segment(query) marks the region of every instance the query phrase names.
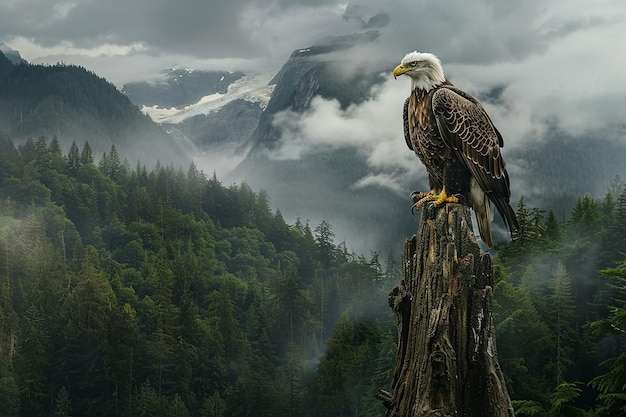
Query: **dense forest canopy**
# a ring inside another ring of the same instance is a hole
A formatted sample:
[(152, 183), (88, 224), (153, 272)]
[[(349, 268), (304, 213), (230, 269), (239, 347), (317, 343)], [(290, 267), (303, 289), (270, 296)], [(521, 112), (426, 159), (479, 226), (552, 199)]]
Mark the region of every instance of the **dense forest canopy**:
[[(386, 291), (398, 277), (382, 270), (376, 254), (371, 261), (347, 251), (346, 244), (334, 244), (332, 226), (325, 221), (312, 228), (305, 220), (286, 225), (279, 211), (271, 212), (267, 195), (254, 193), (246, 184), (227, 186), (190, 166), (187, 172), (159, 165), (151, 172), (139, 164), (132, 170), (113, 146), (97, 163), (88, 143), (80, 150), (74, 143), (63, 156), (55, 139), (40, 138), (17, 147), (4, 135), (0, 142), (0, 358), (0, 414), (4, 416), (159, 415), (291, 415), (351, 399), (347, 406), (374, 408), (373, 392), (386, 382), (392, 366), (393, 338), (389, 324), (375, 320), (386, 307)], [(354, 392), (346, 393), (343, 383), (359, 369)], [(323, 354), (330, 356), (319, 374), (315, 365)], [(376, 361), (376, 368), (361, 367), (365, 357)]]
[[(378, 388), (389, 388), (395, 354), (395, 330), (386, 296), (401, 277), (397, 253), (359, 255), (349, 252), (346, 242), (335, 243), (332, 225), (324, 221), (313, 227), (303, 220), (287, 225), (278, 211), (270, 211), (268, 195), (256, 193), (244, 184), (226, 186), (191, 165), (186, 172), (159, 164), (151, 170), (140, 164), (130, 167), (123, 152), (113, 146), (101, 155), (94, 155), (89, 143), (62, 152), (57, 138), (40, 137), (17, 146), (6, 134), (0, 140), (0, 415), (5, 416), (335, 416), (381, 416), (385, 409), (373, 397)], [(513, 241), (498, 245), (495, 260), (494, 318), (499, 358), (518, 416), (617, 416), (626, 413), (625, 301), (626, 297), (626, 195), (623, 182), (617, 177), (601, 201), (581, 195), (567, 220), (546, 209), (526, 207), (523, 198), (516, 208), (522, 229)]]

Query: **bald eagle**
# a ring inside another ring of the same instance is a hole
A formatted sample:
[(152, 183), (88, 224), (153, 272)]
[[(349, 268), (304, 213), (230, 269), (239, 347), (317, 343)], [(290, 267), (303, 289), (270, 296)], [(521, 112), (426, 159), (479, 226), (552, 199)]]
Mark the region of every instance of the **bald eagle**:
[(404, 103), (404, 135), (408, 147), (416, 153), (428, 172), (431, 191), (412, 194), (417, 208), (427, 201), (433, 201), (436, 207), (447, 202), (468, 204), (475, 212), (481, 238), (488, 247), (492, 247), (491, 218), (490, 202), (494, 204), (510, 233), (516, 231), (519, 227), (515, 213), (510, 204), (510, 181), (501, 152), (504, 143), (501, 135), (477, 99), (457, 88), (445, 78), (440, 60), (433, 54), (414, 51), (407, 54), (393, 72), (394, 79), (403, 74), (411, 78), (411, 93)]

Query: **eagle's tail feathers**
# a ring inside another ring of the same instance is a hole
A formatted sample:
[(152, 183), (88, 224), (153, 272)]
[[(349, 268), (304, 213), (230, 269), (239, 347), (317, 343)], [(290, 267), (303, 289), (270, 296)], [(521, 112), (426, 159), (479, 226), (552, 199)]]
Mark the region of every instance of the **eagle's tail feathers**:
[(483, 205), (482, 203), (474, 207), (477, 223), (479, 233), (482, 240), (490, 249), (493, 245), (491, 229), (491, 211), (490, 207), (489, 200), (485, 194)]
[(494, 202), (498, 211), (504, 222), (508, 230), (512, 235), (519, 230), (519, 224), (515, 212), (508, 202), (503, 199), (497, 199)]

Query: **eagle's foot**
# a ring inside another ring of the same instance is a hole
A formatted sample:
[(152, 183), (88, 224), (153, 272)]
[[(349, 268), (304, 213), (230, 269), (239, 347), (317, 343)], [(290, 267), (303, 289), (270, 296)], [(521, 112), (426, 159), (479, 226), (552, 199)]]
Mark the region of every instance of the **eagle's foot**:
[(457, 203), (465, 205), (467, 205), (467, 200), (465, 196), (461, 194), (454, 194), (453, 197), (456, 197), (458, 201), (457, 202)]
[(413, 208), (418, 209), (427, 201), (431, 201), (436, 200), (437, 196), (434, 190), (431, 190), (427, 192), (420, 192), (416, 191), (411, 193), (410, 197), (414, 204)]
[(435, 198), (433, 203), (435, 207), (439, 207), (441, 205), (445, 203), (460, 203), (461, 201), (458, 197), (463, 197), (457, 194), (450, 196), (448, 196), (444, 189), (439, 195)]

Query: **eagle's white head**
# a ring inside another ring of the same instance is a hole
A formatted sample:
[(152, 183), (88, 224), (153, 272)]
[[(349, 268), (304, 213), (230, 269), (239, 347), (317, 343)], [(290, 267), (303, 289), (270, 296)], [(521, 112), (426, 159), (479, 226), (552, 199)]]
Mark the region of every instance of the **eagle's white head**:
[(433, 54), (414, 51), (405, 55), (400, 64), (394, 69), (393, 74), (394, 78), (400, 75), (406, 75), (410, 77), (412, 82), (411, 89), (422, 89), (427, 91), (443, 83), (445, 80), (444, 72), (439, 59)]

